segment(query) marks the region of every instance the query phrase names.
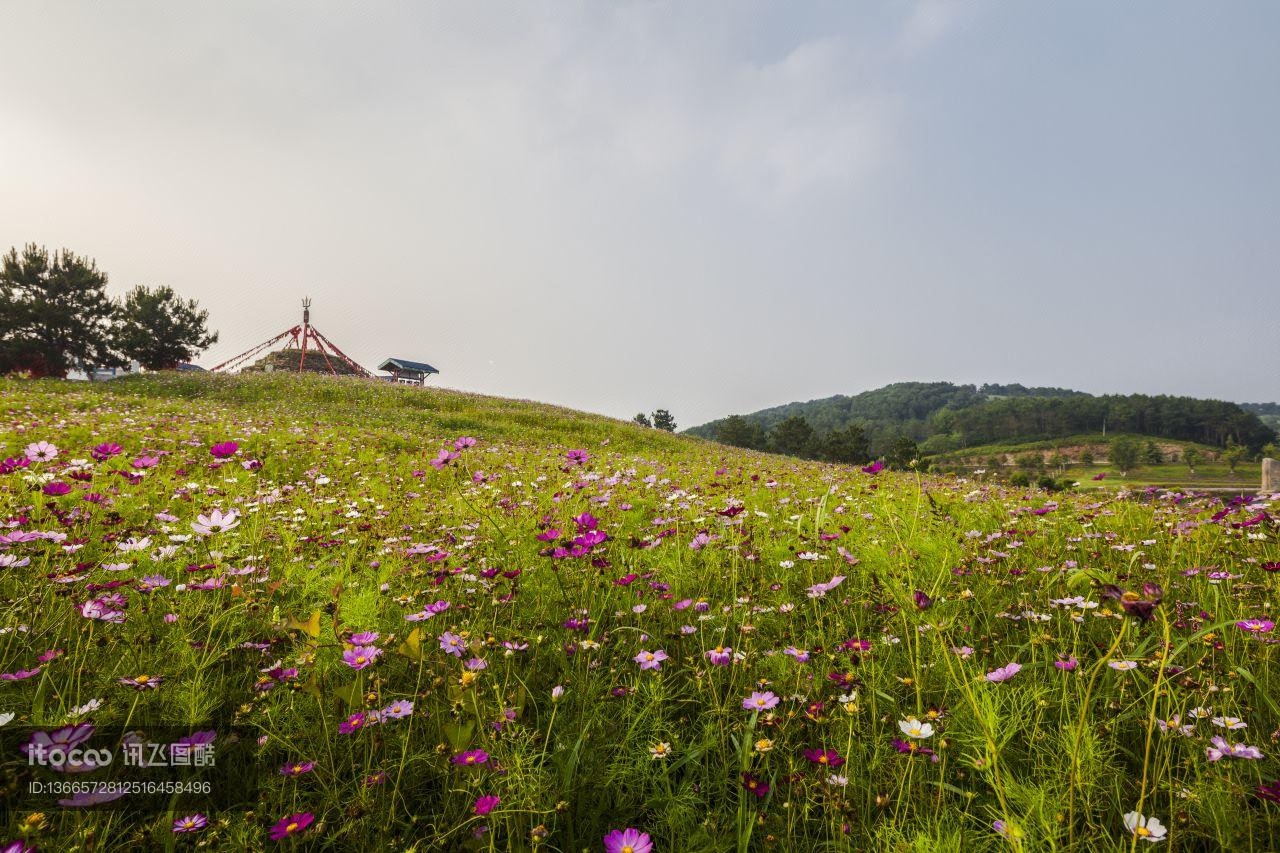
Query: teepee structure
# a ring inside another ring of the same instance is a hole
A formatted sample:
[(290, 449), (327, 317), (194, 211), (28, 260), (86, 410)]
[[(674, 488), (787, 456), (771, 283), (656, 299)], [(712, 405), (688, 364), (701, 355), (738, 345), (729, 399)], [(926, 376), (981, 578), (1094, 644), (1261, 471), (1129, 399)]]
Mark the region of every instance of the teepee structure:
[[(211, 368), (212, 372), (231, 372), (238, 369), (250, 371), (281, 371), (321, 373), (336, 375), (355, 375), (373, 379), (373, 374), (347, 356), (310, 322), (311, 298), (303, 298), (303, 322), (290, 328), (246, 351)], [(267, 353), (258, 362), (245, 366), (248, 361), (263, 352)], [(270, 349), (283, 341), (285, 346), (277, 350)]]

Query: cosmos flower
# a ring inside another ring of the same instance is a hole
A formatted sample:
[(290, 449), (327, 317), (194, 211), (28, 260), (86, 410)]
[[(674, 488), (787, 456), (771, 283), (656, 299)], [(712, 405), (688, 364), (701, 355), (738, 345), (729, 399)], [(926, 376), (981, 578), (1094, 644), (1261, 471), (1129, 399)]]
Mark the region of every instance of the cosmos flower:
[(813, 763), (822, 765), (828, 767), (838, 767), (845, 763), (844, 759), (840, 757), (838, 753), (833, 750), (819, 749), (806, 749), (803, 753), (805, 758)]
[(483, 816), (489, 814), (501, 802), (500, 797), (493, 795), (485, 795), (477, 798), (473, 807), (473, 813), (478, 816)]
[(580, 449), (574, 449), (565, 453), (566, 460), (570, 463), (578, 465), (584, 465), (589, 461), (590, 456), (586, 450)]
[(100, 462), (111, 458), (123, 452), (123, 447), (117, 443), (111, 442), (105, 442), (94, 447), (91, 451), (91, 455), (95, 460)]
[(291, 777), (296, 777), (312, 771), (315, 766), (314, 762), (307, 761), (303, 762), (296, 762), (282, 766), (279, 771), (280, 774)]
[(760, 692), (755, 691), (743, 701), (742, 706), (745, 710), (755, 711), (770, 710), (777, 706), (780, 700), (773, 692), (769, 691)]
[(222, 459), (226, 459), (235, 455), (239, 448), (238, 444), (234, 441), (227, 441), (214, 444), (210, 447), (209, 451), (215, 458)]
[(445, 632), (438, 638), (440, 647), (445, 652), (456, 657), (461, 658), (466, 647), (466, 642), (461, 636), (452, 632)]
[(488, 753), (482, 749), (473, 749), (455, 755), (452, 759), (452, 763), (459, 766), (479, 766), (487, 763), (490, 757)]
[(165, 679), (161, 676), (154, 676), (146, 674), (142, 674), (132, 677), (126, 677), (118, 679), (118, 683), (133, 688), (138, 691), (149, 690), (156, 690)]
[(1012, 662), (985, 674), (985, 680), (994, 683), (1003, 682), (1009, 680), (1021, 670), (1021, 665), (1016, 662)]
[(302, 832), (314, 822), (314, 815), (309, 812), (292, 814), (279, 820), (270, 830), (270, 839), (278, 841)]
[(1252, 619), (1242, 620), (1235, 623), (1238, 628), (1249, 633), (1266, 633), (1271, 631), (1274, 627), (1274, 622), (1270, 620), (1260, 619)]
[(922, 722), (913, 716), (899, 721), (898, 725), (902, 732), (909, 737), (919, 739), (925, 739), (930, 737), (934, 732), (932, 724), (927, 722)]
[(46, 441), (40, 441), (28, 445), (23, 452), (26, 458), (32, 462), (49, 462), (56, 458), (59, 454), (59, 449), (54, 445)]
[(345, 650), (343, 654), (343, 660), (347, 665), (356, 670), (361, 670), (372, 664), (382, 652), (377, 646), (357, 646), (350, 649)]
[(381, 711), (380, 715), (383, 720), (392, 719), (401, 719), (411, 715), (414, 708), (414, 703), (410, 701), (401, 699), (394, 702)]
[(200, 813), (191, 815), (176, 819), (171, 826), (174, 833), (189, 833), (199, 831), (205, 829), (208, 825), (208, 820), (206, 816)]
[(703, 654), (711, 664), (719, 666), (726, 666), (732, 664), (733, 654), (733, 649), (729, 647), (721, 647), (719, 646), (714, 649), (708, 650)]
[(339, 734), (352, 734), (364, 728), (370, 721), (369, 715), (363, 712), (355, 712), (339, 724)]
[(808, 596), (811, 598), (819, 598), (824, 597), (830, 591), (838, 586), (845, 580), (845, 576), (835, 575), (828, 581), (812, 585), (808, 589)]
[(1164, 839), (1167, 830), (1156, 817), (1146, 817), (1135, 811), (1124, 815), (1123, 819), (1126, 829), (1139, 839), (1153, 843)]
[(641, 670), (660, 670), (662, 662), (668, 659), (667, 653), (663, 649), (659, 649), (653, 652), (650, 652), (642, 650), (632, 659), (640, 665)]
[(623, 830), (613, 830), (603, 837), (605, 853), (652, 853), (653, 849), (651, 838), (648, 834), (633, 828), (628, 828)]
[(202, 535), (209, 535), (230, 530), (238, 526), (241, 522), (238, 511), (234, 509), (224, 513), (219, 509), (215, 509), (210, 515), (197, 515), (197, 521), (190, 524), (193, 531)]
[(1109, 584), (1102, 587), (1102, 595), (1117, 601), (1125, 612), (1136, 617), (1142, 621), (1152, 620), (1154, 608), (1160, 604), (1163, 598), (1163, 588), (1157, 584), (1149, 582), (1143, 584), (1142, 591), (1124, 590), (1113, 584)]
[(768, 783), (760, 779), (751, 773), (747, 772), (742, 772), (742, 785), (744, 789), (753, 794), (759, 799), (763, 799), (770, 792), (770, 787)]

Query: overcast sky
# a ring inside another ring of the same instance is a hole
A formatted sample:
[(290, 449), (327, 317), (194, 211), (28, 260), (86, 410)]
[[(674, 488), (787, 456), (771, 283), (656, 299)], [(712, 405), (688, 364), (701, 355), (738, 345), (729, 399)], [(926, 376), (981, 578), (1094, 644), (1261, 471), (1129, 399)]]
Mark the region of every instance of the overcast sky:
[(118, 293), (136, 284), (169, 285), (207, 306), (222, 341), (199, 360), (208, 367), (299, 321), (301, 296), (311, 295), (315, 325), (367, 367), (391, 355), (433, 363), (441, 386), (552, 402), (622, 417), (666, 406), (683, 426), (793, 400), (852, 393), (900, 380), (1024, 382), (1103, 392), (1178, 393), (1246, 401), (1280, 399), (1280, 3), (1041, 2), (407, 3), (67, 3), (5, 2), (0, 27), (0, 244), (65, 246), (96, 259)]

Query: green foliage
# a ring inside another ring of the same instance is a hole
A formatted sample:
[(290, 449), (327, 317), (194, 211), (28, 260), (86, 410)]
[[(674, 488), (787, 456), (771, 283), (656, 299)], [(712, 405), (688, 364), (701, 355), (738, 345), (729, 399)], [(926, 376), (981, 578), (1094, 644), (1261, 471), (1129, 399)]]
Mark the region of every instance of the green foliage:
[(664, 409), (658, 409), (652, 413), (652, 420), (653, 426), (657, 429), (669, 432), (674, 432), (677, 426), (674, 418), (668, 410)]
[(1231, 474), (1234, 475), (1240, 462), (1244, 461), (1248, 453), (1247, 449), (1230, 441), (1221, 455), (1223, 460), (1229, 467)]
[(914, 440), (907, 436), (899, 436), (890, 446), (885, 456), (885, 463), (891, 468), (897, 470), (907, 470), (919, 467), (921, 461), (919, 448)]
[(653, 424), (648, 415), (642, 412), (633, 417), (633, 422), (643, 427), (652, 428)]
[(1143, 461), (1149, 465), (1161, 465), (1165, 460), (1163, 454), (1155, 442), (1151, 440), (1147, 440), (1143, 455)]
[(1197, 466), (1201, 461), (1202, 457), (1201, 453), (1194, 447), (1188, 447), (1183, 451), (1182, 460), (1193, 475)]
[(870, 445), (864, 430), (856, 424), (852, 424), (842, 429), (833, 430), (822, 436), (819, 442), (819, 458), (825, 461), (846, 464), (862, 464), (872, 461)]
[(1137, 441), (1130, 437), (1124, 436), (1112, 440), (1109, 449), (1109, 461), (1112, 466), (1123, 472), (1131, 471), (1138, 466), (1141, 453), (1141, 448)]
[(804, 417), (792, 416), (778, 423), (769, 433), (768, 439), (770, 449), (781, 454), (803, 457), (807, 457), (814, 452), (816, 435), (814, 429)]
[(12, 371), (30, 371), (36, 375), (64, 376), (72, 369), (91, 371), (94, 366), (118, 366), (124, 363), (112, 345), (111, 324), (116, 315), (116, 308), (105, 292), (107, 277), (95, 264), (64, 249), (51, 255), (45, 248), (30, 244), (20, 253), (14, 248), (4, 257), (0, 269), (0, 374)]
[(1079, 454), (1079, 460), (1081, 465), (1087, 468), (1092, 467), (1095, 463), (1095, 458), (1091, 448), (1085, 447)]
[(218, 340), (218, 333), (207, 329), (208, 311), (200, 309), (196, 300), (183, 300), (170, 287), (162, 286), (154, 289), (138, 286), (128, 293), (121, 304), (113, 336), (116, 349), (127, 359), (137, 360), (144, 369), (172, 369), (182, 362), (187, 362)]
[(739, 415), (734, 415), (719, 422), (715, 436), (716, 441), (736, 447), (761, 450), (767, 448), (767, 439), (763, 427), (757, 422), (749, 420)]

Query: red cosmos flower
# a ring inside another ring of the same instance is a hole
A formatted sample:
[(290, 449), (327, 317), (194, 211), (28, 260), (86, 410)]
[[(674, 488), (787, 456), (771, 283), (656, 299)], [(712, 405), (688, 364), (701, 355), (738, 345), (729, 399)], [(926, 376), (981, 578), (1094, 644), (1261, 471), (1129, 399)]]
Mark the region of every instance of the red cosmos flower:
[(753, 794), (758, 798), (763, 799), (770, 792), (770, 787), (768, 783), (760, 779), (748, 772), (742, 772), (742, 784), (745, 790)]

